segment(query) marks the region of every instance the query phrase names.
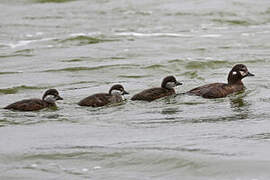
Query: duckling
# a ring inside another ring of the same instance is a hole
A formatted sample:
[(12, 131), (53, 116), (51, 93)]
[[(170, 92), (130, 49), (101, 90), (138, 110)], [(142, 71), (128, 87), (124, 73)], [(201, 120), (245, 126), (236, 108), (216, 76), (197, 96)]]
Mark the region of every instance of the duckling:
[(168, 76), (164, 78), (162, 82), (161, 87), (152, 88), (144, 90), (143, 91), (139, 93), (134, 95), (131, 99), (132, 100), (138, 100), (151, 102), (151, 101), (167, 96), (174, 95), (175, 93), (174, 87), (181, 85), (183, 84), (179, 82), (178, 82), (174, 76)]
[(100, 93), (94, 94), (83, 99), (78, 103), (78, 105), (83, 106), (99, 107), (104, 106), (110, 104), (119, 103), (123, 101), (124, 99), (123, 95), (128, 94), (129, 94), (124, 88), (122, 85), (118, 84), (116, 84), (111, 87), (108, 93)]
[(5, 107), (4, 108), (4, 109), (8, 109), (22, 111), (35, 111), (39, 110), (49, 107), (57, 106), (55, 102), (58, 100), (63, 100), (63, 98), (59, 96), (59, 94), (57, 90), (55, 89), (50, 89), (46, 91), (43, 96), (42, 99), (27, 99), (15, 102)]

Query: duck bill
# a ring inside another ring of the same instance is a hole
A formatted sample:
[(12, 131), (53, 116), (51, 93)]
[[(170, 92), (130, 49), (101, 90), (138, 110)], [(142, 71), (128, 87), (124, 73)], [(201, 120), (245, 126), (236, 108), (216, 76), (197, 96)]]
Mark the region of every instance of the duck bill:
[(57, 96), (56, 100), (62, 100), (64, 99), (60, 96)]
[(122, 95), (129, 94), (128, 92), (124, 90), (122, 93)]
[(246, 76), (255, 76), (255, 75), (249, 72), (248, 72)]
[(175, 85), (178, 86), (184, 84), (182, 83), (181, 83), (177, 81), (176, 81)]

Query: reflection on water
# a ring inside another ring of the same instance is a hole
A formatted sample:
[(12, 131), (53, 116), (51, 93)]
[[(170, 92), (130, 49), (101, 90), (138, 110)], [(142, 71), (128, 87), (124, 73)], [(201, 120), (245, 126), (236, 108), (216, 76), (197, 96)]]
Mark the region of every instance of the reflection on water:
[(230, 96), (229, 101), (230, 99), (230, 105), (232, 109), (233, 112), (237, 113), (237, 118), (240, 119), (248, 119), (248, 118), (250, 114), (250, 107), (252, 104), (246, 100), (245, 99), (248, 94), (248, 92), (241, 92), (239, 93), (238, 93), (234, 96)]

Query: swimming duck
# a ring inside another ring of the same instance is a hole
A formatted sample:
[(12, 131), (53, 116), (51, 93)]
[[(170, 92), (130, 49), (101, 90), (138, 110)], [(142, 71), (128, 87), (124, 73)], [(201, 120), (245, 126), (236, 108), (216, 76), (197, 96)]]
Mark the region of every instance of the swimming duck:
[(128, 94), (130, 94), (126, 91), (125, 91), (123, 86), (119, 84), (115, 84), (117, 85), (114, 85), (110, 88), (109, 93), (100, 93), (94, 94), (83, 99), (77, 105), (84, 106), (98, 107), (110, 104), (119, 103), (123, 101), (124, 100), (123, 95)]
[(146, 101), (150, 102), (159, 98), (166, 97), (164, 96), (169, 96), (175, 94), (174, 86), (175, 87), (179, 85), (182, 85), (182, 83), (178, 82), (175, 78), (174, 76), (168, 76), (164, 78), (162, 82), (161, 87), (159, 87), (147, 89), (139, 93), (134, 95), (131, 99), (132, 100), (137, 100)]
[(3, 108), (6, 109), (16, 110), (23, 111), (33, 111), (40, 110), (44, 108), (56, 106), (55, 102), (58, 100), (63, 100), (63, 98), (59, 96), (59, 94), (57, 90), (55, 89), (50, 89), (46, 91), (43, 96), (42, 99), (27, 99), (16, 102), (9, 105)]
[(209, 84), (195, 88), (187, 92), (187, 94), (201, 96), (205, 98), (220, 98), (225, 97), (230, 94), (244, 90), (244, 85), (242, 81), (243, 78), (250, 76), (254, 76), (254, 74), (250, 73), (247, 68), (244, 64), (236, 64), (229, 73), (227, 80), (228, 80), (228, 83), (215, 83)]

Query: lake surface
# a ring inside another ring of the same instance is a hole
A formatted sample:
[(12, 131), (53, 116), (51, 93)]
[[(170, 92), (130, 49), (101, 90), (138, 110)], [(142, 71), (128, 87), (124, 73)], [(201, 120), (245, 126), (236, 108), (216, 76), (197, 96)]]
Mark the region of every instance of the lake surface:
[[(0, 106), (3, 107), (12, 102), (27, 98), (40, 97), (47, 88), (56, 88), (65, 100), (57, 102), (58, 109), (47, 109), (36, 112), (21, 112), (0, 109), (0, 179), (34, 179), (54, 179), (135, 180), (264, 180), (270, 179), (270, 95), (269, 91), (270, 85), (270, 0), (229, 0), (225, 1), (205, 0), (180, 1), (176, 0), (149, 0), (145, 1), (115, 0), (57, 0), (57, 4), (51, 0), (0, 0)], [(246, 91), (225, 98), (210, 100), (199, 97), (183, 95), (161, 99), (150, 103), (130, 101), (131, 96), (145, 88), (158, 87), (165, 76), (173, 75), (184, 84), (176, 89), (177, 93), (183, 93), (197, 86), (214, 82), (226, 82), (228, 73), (236, 63), (243, 63), (257, 76), (244, 79)], [(97, 108), (79, 107), (76, 103), (81, 99), (96, 92), (107, 92), (114, 83), (121, 83), (130, 94), (124, 104)]]

